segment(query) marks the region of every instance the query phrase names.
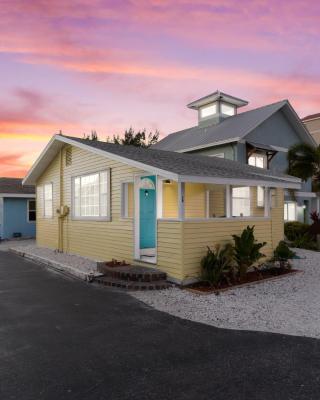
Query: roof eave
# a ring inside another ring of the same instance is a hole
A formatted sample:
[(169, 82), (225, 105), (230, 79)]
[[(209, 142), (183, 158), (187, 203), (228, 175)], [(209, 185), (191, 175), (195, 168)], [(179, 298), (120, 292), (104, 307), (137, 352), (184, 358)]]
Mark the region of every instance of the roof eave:
[(233, 185), (254, 186), (261, 186), (273, 188), (295, 189), (297, 190), (301, 189), (301, 183), (283, 180), (282, 181), (278, 180), (276, 181), (264, 180), (263, 178), (259, 179), (231, 178), (219, 177), (197, 176), (179, 175), (178, 182), (197, 182), (201, 183)]

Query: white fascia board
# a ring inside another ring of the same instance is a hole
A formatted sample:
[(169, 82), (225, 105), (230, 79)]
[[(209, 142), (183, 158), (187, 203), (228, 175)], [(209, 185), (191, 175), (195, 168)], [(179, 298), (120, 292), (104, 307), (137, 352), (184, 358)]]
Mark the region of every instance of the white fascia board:
[(302, 131), (304, 135), (305, 135), (310, 143), (311, 144), (316, 147), (318, 146), (317, 142), (316, 141), (310, 133), (309, 131), (301, 120), (292, 106), (289, 101), (287, 101), (287, 105), (292, 114), (297, 125), (301, 133)]
[(234, 137), (236, 138), (227, 139), (218, 141), (203, 145), (200, 145), (176, 151), (176, 152), (181, 153), (197, 150), (213, 147), (221, 145), (239, 141), (242, 138), (238, 137)]
[(192, 176), (180, 175), (178, 181), (183, 182), (205, 183), (218, 184), (233, 185), (254, 186), (277, 187), (281, 188), (296, 189), (301, 189), (301, 183), (295, 183), (286, 181), (282, 181), (274, 182), (261, 180), (249, 179), (228, 178), (210, 177)]
[(7, 193), (0, 193), (0, 198), (34, 198), (37, 196), (34, 194), (23, 194)]
[[(295, 197), (301, 197), (314, 198), (318, 197), (316, 193), (312, 192), (305, 192), (299, 191), (294, 193)], [(286, 195), (290, 195), (290, 193), (286, 191), (285, 194)]]
[(156, 175), (162, 175), (166, 178), (176, 180), (178, 179), (178, 175), (162, 169), (148, 165), (138, 161), (132, 160), (128, 158), (114, 154), (110, 152), (92, 147), (65, 137), (58, 135), (56, 139), (63, 142), (80, 148), (94, 153), (103, 157), (107, 158), (124, 163), (133, 167), (152, 173)]
[(34, 184), (34, 182), (30, 183), (27, 182), (32, 179), (32, 175), (33, 173), (37, 168), (40, 162), (45, 158), (47, 153), (49, 149), (56, 140), (56, 136), (58, 135), (56, 135), (52, 137), (35, 162), (30, 169), (25, 177), (22, 182), (22, 185)]
[(24, 184), (35, 184), (34, 180), (32, 180), (32, 176), (39, 166), (40, 162), (46, 159), (48, 153), (55, 142), (59, 142), (68, 144), (91, 152), (103, 157), (108, 158), (112, 160), (121, 162), (126, 164), (137, 168), (157, 175), (161, 175), (168, 179), (176, 180), (178, 179), (178, 175), (162, 169), (150, 166), (141, 162), (135, 161), (103, 150), (99, 149), (93, 147), (65, 137), (60, 135), (54, 135), (51, 139), (34, 164), (24, 179), (22, 183)]

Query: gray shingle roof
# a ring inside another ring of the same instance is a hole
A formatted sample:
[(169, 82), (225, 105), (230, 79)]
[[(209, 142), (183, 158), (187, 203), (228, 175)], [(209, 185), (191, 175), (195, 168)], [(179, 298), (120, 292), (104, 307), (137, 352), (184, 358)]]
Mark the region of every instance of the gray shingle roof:
[(234, 139), (236, 141), (244, 137), (265, 120), (288, 103), (284, 100), (279, 102), (265, 106), (229, 117), (217, 125), (201, 126), (194, 127), (170, 134), (153, 146), (153, 148), (174, 151), (180, 151), (202, 146), (207, 146), (216, 142), (227, 141)]
[(170, 151), (160, 150), (154, 148), (148, 149), (139, 148), (134, 146), (120, 145), (98, 141), (94, 141), (72, 137), (67, 137), (68, 139), (131, 160), (142, 163), (148, 166), (164, 170), (173, 173), (186, 176), (240, 179), (262, 180), (268, 182), (290, 181), (301, 182), (296, 178), (270, 170), (263, 169), (243, 164), (232, 160), (196, 155), (192, 154), (178, 153)]
[(22, 179), (18, 178), (12, 178), (0, 177), (0, 194), (35, 194), (35, 188), (32, 186), (23, 186), (22, 183)]

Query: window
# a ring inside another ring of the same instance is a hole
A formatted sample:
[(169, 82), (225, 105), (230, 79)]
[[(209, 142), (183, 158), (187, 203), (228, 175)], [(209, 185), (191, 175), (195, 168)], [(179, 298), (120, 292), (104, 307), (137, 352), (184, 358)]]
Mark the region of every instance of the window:
[(262, 186), (258, 186), (257, 189), (257, 206), (260, 207), (264, 207), (264, 194), (265, 196), (264, 188)]
[(253, 154), (249, 157), (248, 162), (249, 165), (261, 168), (267, 168), (267, 160), (266, 155), (262, 154)]
[(225, 153), (218, 153), (210, 155), (212, 157), (225, 158)]
[(48, 218), (52, 218), (53, 216), (53, 187), (52, 183), (50, 183), (44, 185), (44, 217)]
[(210, 104), (212, 105), (205, 106), (202, 108), (201, 108), (200, 112), (201, 118), (205, 118), (210, 116), (216, 114), (217, 110), (217, 105), (215, 104)]
[(28, 200), (27, 213), (28, 222), (35, 222), (36, 220), (36, 201), (34, 200)]
[(133, 205), (134, 201), (134, 187), (133, 182), (124, 182), (121, 187), (121, 191), (122, 195), (121, 200), (122, 198), (121, 210), (121, 214), (122, 218), (133, 218), (133, 213), (134, 209)]
[(107, 218), (109, 215), (109, 171), (104, 171), (102, 172), (83, 176), (74, 178), (73, 183), (73, 217), (83, 217)]
[(221, 103), (221, 113), (226, 115), (231, 116), (235, 115), (235, 107), (231, 105), (225, 103)]
[(296, 203), (294, 202), (285, 202), (284, 205), (284, 220), (287, 221), (295, 221), (296, 219)]
[(237, 188), (232, 188), (232, 216), (250, 216), (250, 187), (239, 187)]

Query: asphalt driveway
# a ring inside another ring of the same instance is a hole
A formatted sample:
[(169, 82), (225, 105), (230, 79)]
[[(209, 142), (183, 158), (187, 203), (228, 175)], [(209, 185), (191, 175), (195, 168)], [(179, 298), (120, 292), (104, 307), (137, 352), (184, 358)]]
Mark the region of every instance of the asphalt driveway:
[(128, 399), (147, 400), (178, 399), (227, 399), (318, 400), (320, 396), (320, 340), (280, 335), (219, 329), (180, 319), (151, 309), (124, 293), (88, 284), (59, 275), (9, 253), (0, 252), (0, 400), (72, 399), (107, 400)]

